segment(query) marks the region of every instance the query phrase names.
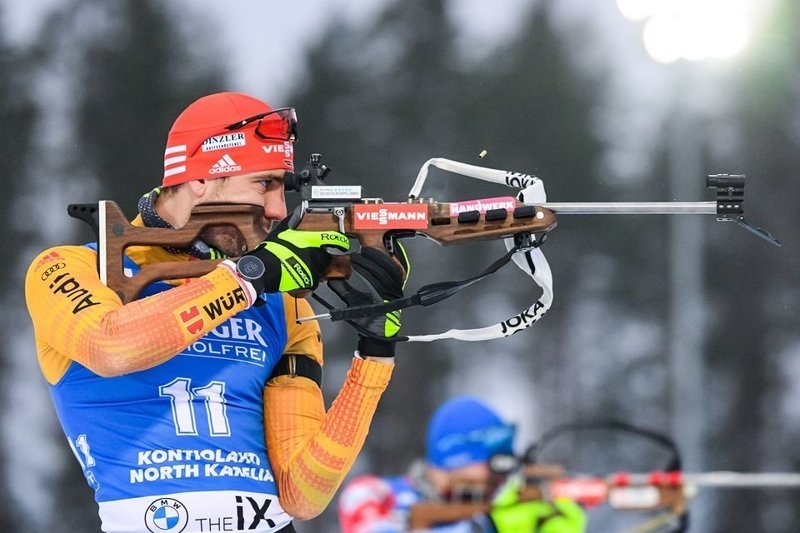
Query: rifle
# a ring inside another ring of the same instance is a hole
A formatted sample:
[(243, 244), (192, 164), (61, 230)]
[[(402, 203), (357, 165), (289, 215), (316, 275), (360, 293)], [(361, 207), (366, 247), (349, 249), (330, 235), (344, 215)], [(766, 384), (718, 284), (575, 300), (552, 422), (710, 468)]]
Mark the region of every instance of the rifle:
[[(565, 498), (589, 508), (605, 504), (616, 510), (631, 511), (666, 510), (676, 519), (672, 522), (677, 522), (688, 513), (688, 501), (703, 488), (800, 488), (800, 473), (743, 473), (722, 471), (689, 474), (681, 471), (654, 471), (646, 473), (634, 473), (620, 472), (602, 476), (569, 476), (541, 475), (542, 471), (561, 469), (558, 465), (529, 465), (524, 472), (524, 484), (520, 492), (519, 502)], [(409, 518), (409, 530), (428, 529), (436, 525), (468, 520), (476, 515), (489, 513), (493, 507), (489, 502), (422, 502), (411, 506)], [(666, 519), (653, 524), (669, 523)]]
[[(543, 435), (539, 442), (531, 446), (520, 456), (498, 455), (491, 458), (489, 464), (494, 480), (489, 482), (483, 492), (474, 486), (468, 493), (484, 495), (479, 501), (421, 502), (411, 506), (409, 517), (409, 530), (427, 529), (436, 525), (468, 520), (480, 514), (489, 513), (493, 508), (491, 500), (498, 485), (497, 479), (510, 479), (513, 475), (520, 479), (519, 502), (567, 498), (589, 509), (604, 504), (616, 510), (627, 511), (664, 510), (666, 514), (649, 521), (634, 530), (639, 532), (652, 531), (668, 527), (676, 533), (688, 531), (689, 502), (702, 488), (781, 488), (800, 489), (800, 473), (746, 473), (722, 471), (698, 473), (687, 473), (681, 470), (681, 459), (674, 441), (659, 433), (617, 421), (604, 422), (568, 424), (557, 427)], [(602, 476), (592, 475), (567, 475), (563, 466), (538, 463), (542, 448), (564, 432), (599, 429), (621, 431), (641, 437), (669, 450), (671, 454), (667, 469), (641, 473), (617, 472)]]
[[(429, 341), (444, 338), (480, 340), (509, 336), (531, 326), (543, 316), (552, 303), (552, 277), (549, 266), (539, 248), (557, 225), (556, 214), (715, 214), (719, 221), (733, 221), (768, 242), (780, 246), (779, 242), (766, 232), (747, 223), (744, 218), (744, 175), (719, 175), (708, 176), (707, 187), (717, 190), (716, 202), (584, 203), (547, 203), (542, 181), (535, 176), (480, 167), (443, 159), (430, 159), (422, 168), (406, 202), (386, 202), (380, 198), (364, 197), (360, 185), (328, 185), (323, 181), (331, 169), (323, 163), (321, 154), (312, 154), (306, 167), (299, 173), (286, 172), (285, 190), (300, 192), (301, 203), (292, 215), (291, 226), (300, 230), (337, 230), (361, 244), (396, 254), (398, 239), (422, 235), (442, 245), (499, 239), (505, 240), (508, 252), (479, 274), (464, 280), (440, 282), (424, 286), (414, 295), (385, 303), (336, 309), (316, 294), (312, 295), (330, 311), (308, 319), (352, 320), (415, 306), (428, 306), (447, 298), (493, 273), (512, 260), (542, 289), (542, 296), (520, 313), (494, 325), (468, 330), (454, 329), (440, 334), (399, 337), (400, 341)], [(200, 205), (193, 211), (188, 223), (180, 229), (148, 228), (131, 226), (115, 202), (101, 201), (96, 204), (70, 204), (67, 214), (89, 223), (98, 238), (98, 259), (101, 281), (117, 292), (124, 304), (138, 298), (143, 288), (155, 280), (178, 279), (203, 275), (214, 269), (220, 260), (178, 261), (145, 266), (137, 275), (129, 276), (124, 271), (125, 248), (136, 245), (187, 246), (211, 228), (223, 227), (239, 233), (230, 237), (243, 253), (256, 247), (264, 238), (260, 206)], [(515, 188), (517, 195), (460, 202), (440, 202), (419, 196), (430, 166)], [(322, 279), (343, 279), (349, 276), (349, 256), (334, 256)]]

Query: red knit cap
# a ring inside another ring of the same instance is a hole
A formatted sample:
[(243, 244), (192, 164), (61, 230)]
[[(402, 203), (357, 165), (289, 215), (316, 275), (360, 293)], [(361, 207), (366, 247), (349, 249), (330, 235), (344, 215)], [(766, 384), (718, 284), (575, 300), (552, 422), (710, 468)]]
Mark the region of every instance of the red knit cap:
[(164, 177), (162, 185), (166, 187), (197, 179), (206, 179), (245, 174), (259, 171), (279, 169), (293, 170), (293, 143), (296, 139), (294, 110), (290, 108), (275, 109), (259, 99), (240, 93), (224, 92), (202, 97), (191, 104), (178, 116), (169, 133), (164, 158)]

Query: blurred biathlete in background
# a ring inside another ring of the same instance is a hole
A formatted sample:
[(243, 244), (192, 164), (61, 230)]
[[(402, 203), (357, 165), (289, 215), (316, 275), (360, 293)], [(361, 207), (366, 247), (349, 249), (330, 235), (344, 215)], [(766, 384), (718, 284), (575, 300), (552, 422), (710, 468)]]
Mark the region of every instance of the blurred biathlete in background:
[[(239, 93), (217, 93), (196, 100), (179, 115), (167, 137), (162, 185), (141, 197), (135, 225), (165, 228), (184, 226), (195, 206), (212, 202), (261, 205), (266, 240), (237, 261), (225, 260), (209, 274), (190, 280), (151, 283), (140, 299), (123, 305), (116, 293), (99, 281), (96, 246), (59, 246), (42, 252), (31, 264), (26, 279), (26, 301), (33, 322), (40, 366), (51, 392), (59, 420), (98, 503), (102, 529), (109, 533), (128, 532), (293, 531), (292, 518), (311, 519), (328, 505), (363, 445), (374, 411), (392, 373), (397, 316), (366, 322), (346, 380), (327, 413), (320, 388), (323, 351), (317, 321), (297, 323), (295, 318), (313, 315), (308, 303), (285, 294), (291, 290), (315, 288), (330, 260), (331, 249), (348, 252), (348, 240), (340, 233), (298, 231), (289, 227), (283, 180), (292, 167), (297, 122), (292, 108), (274, 109), (259, 99)], [(360, 304), (401, 297), (405, 273), (387, 254), (371, 249), (352, 256), (354, 275), (367, 287), (356, 295)], [(137, 246), (126, 249), (125, 267), (133, 271), (152, 263), (238, 256), (225, 239), (206, 233), (186, 249)], [(353, 295), (350, 284), (339, 283), (334, 289), (347, 304)]]
[(413, 465), (407, 475), (383, 478), (372, 475), (360, 475), (346, 484), (338, 500), (341, 533), (393, 533), (419, 530), (409, 527), (412, 508), (421, 502), (472, 502), (484, 500), (493, 502), (488, 513), (476, 515), (467, 520), (451, 522), (444, 518), (431, 530), (440, 533), (583, 533), (587, 521), (581, 507), (569, 500), (543, 501), (520, 501), (517, 487), (512, 480), (495, 476), (489, 466), (492, 456), (513, 454), (515, 427), (505, 422), (486, 404), (474, 397), (460, 396), (447, 401), (436, 410), (429, 423), (426, 442), (426, 460)]

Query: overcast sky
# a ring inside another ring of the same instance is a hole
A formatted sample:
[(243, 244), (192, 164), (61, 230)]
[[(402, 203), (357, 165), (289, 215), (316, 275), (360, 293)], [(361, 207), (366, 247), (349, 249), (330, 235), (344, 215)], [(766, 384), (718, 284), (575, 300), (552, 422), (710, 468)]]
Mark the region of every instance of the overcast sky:
[[(230, 89), (258, 93), (263, 97), (278, 100), (286, 96), (294, 76), (301, 73), (302, 64), (300, 60), (306, 50), (318, 42), (326, 23), (339, 15), (358, 27), (374, 19), (387, 4), (388, 0), (303, 0), (291, 1), (239, 0), (223, 2), (206, 0), (179, 0), (189, 11), (206, 15), (221, 32), (221, 41), (233, 51), (227, 56), (229, 71), (232, 77)], [(512, 34), (518, 26), (519, 12), (531, 4), (531, 0), (506, 0), (490, 3), (480, 0), (459, 0), (451, 3), (452, 14), (465, 39), (477, 49), (486, 49)], [(3, 29), (14, 42), (27, 42), (36, 35), (47, 12), (57, 4), (57, 0), (1, 0), (6, 18)], [(277, 76), (268, 68), (253, 69), (252, 65), (267, 65), (273, 62), (281, 65), (282, 76)]]

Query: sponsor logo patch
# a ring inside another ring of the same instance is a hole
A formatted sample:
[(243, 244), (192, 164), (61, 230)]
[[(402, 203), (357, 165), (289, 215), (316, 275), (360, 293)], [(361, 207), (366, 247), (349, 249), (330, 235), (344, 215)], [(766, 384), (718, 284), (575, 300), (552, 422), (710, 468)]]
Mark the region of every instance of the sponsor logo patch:
[[(65, 272), (60, 274), (53, 279), (49, 286), (53, 293), (57, 295), (62, 294), (71, 301), (76, 303), (72, 311), (73, 314), (77, 314), (82, 311), (90, 307), (101, 304), (93, 300), (94, 296), (89, 290), (82, 287), (70, 274)], [(48, 269), (45, 273), (47, 273), (59, 263)], [(60, 270), (56, 269), (47, 277)], [(43, 275), (42, 280), (48, 279)]]
[(246, 145), (245, 133), (240, 132), (228, 134), (210, 137), (204, 141), (201, 147), (203, 152), (240, 147)]
[(322, 241), (334, 241), (346, 247), (349, 246), (349, 240), (346, 236), (336, 233), (321, 233), (320, 236)]
[(196, 334), (202, 331), (204, 323), (199, 310), (195, 304), (190, 307), (180, 312), (179, 315), (180, 319), (187, 331), (191, 334)]
[(48, 279), (53, 274), (58, 271), (66, 268), (66, 263), (60, 262), (50, 266), (43, 272), (41, 276), (41, 280), (44, 281)]
[(284, 262), (284, 266), (297, 284), (299, 287), (312, 287), (312, 282), (306, 272), (305, 268), (293, 257), (289, 257)]
[(247, 318), (238, 318), (234, 317), (224, 322), (190, 345), (182, 354), (188, 356), (225, 359), (231, 361), (246, 363), (262, 367), (268, 359), (269, 349), (267, 333), (257, 321)]
[(428, 206), (424, 204), (358, 204), (353, 206), (353, 225), (355, 229), (424, 229), (428, 227)]
[(266, 155), (281, 154), (284, 156), (283, 163), (288, 168), (294, 168), (293, 163), (293, 143), (289, 141), (286, 141), (281, 144), (277, 144), (262, 145), (262, 149)]
[(501, 333), (505, 336), (509, 336), (518, 332), (531, 326), (542, 317), (535, 314), (545, 305), (538, 301), (534, 304), (533, 309), (528, 309), (513, 317), (506, 320), (501, 323)]
[(151, 503), (148, 507), (145, 514), (145, 524), (148, 530), (153, 533), (179, 533), (183, 531), (187, 525), (189, 520), (188, 511), (182, 503), (172, 498), (159, 498)]
[(54, 251), (42, 257), (36, 264), (33, 270), (38, 270), (43, 266), (48, 263), (56, 261), (61, 259), (61, 257), (58, 253)]
[(512, 197), (496, 197), (490, 198), (472, 200), (461, 202), (450, 203), (450, 216), (456, 216), (460, 213), (470, 211), (478, 211), (482, 213), (492, 209), (504, 209), (512, 211), (516, 208), (516, 200)]
[(209, 174), (225, 174), (239, 171), (243, 168), (235, 162), (228, 154), (226, 154), (216, 162), (208, 171)]
[[(239, 531), (252, 530), (256, 529), (263, 520), (270, 528), (275, 527), (275, 522), (271, 519), (265, 516), (273, 500), (265, 499), (261, 504), (255, 499), (249, 496), (241, 496), (235, 495), (237, 516), (237, 527)], [(246, 501), (248, 505), (244, 505)]]
[(538, 178), (529, 175), (516, 172), (508, 172), (505, 177), (505, 181), (508, 186), (517, 188), (521, 189), (526, 188), (532, 185), (538, 181)]
[(233, 310), (236, 304), (242, 302), (246, 303), (247, 299), (243, 289), (238, 287), (237, 289), (227, 292), (226, 295), (218, 297), (213, 301), (203, 306), (203, 310), (208, 317), (212, 320), (222, 315), (224, 311), (228, 311)]

